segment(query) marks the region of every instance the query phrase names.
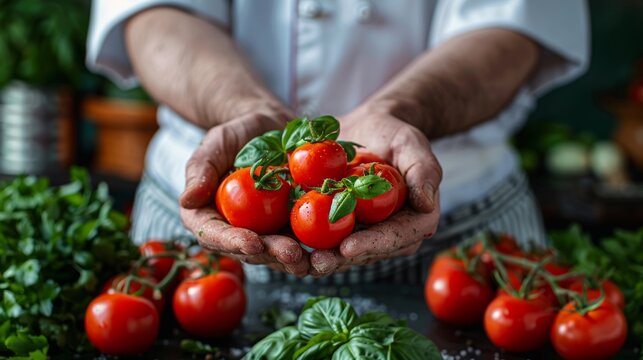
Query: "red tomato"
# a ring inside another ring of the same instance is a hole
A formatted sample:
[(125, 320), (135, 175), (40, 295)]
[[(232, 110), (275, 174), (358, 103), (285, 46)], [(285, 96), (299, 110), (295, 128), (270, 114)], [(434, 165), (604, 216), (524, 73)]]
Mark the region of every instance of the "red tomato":
[(615, 355), (625, 343), (627, 335), (627, 323), (622, 311), (608, 301), (604, 301), (598, 308), (590, 311), (583, 315), (577, 311), (574, 302), (567, 304), (558, 314), (551, 329), (551, 339), (554, 347), (560, 356), (567, 360), (577, 360), (606, 359)]
[(362, 176), (367, 174), (371, 166), (374, 165), (375, 173), (391, 183), (391, 189), (385, 193), (378, 196), (372, 199), (357, 199), (357, 205), (355, 209), (356, 220), (361, 223), (366, 224), (372, 224), (380, 222), (391, 216), (396, 210), (398, 203), (398, 196), (400, 196), (401, 187), (405, 187), (404, 182), (400, 183), (396, 173), (399, 175), (398, 171), (390, 165), (375, 163), (362, 164), (349, 169), (345, 176)]
[[(487, 306), (493, 298), (493, 290), (486, 280), (480, 281), (467, 272), (463, 261), (444, 254), (436, 257), (430, 269), (425, 285), (425, 298), (428, 306), (437, 319), (450, 323), (460, 325), (472, 325), (481, 321)], [(485, 270), (482, 265), (477, 271), (478, 275), (485, 279)]]
[[(149, 241), (139, 246), (139, 250), (142, 256), (153, 256), (173, 251), (182, 251), (181, 247), (170, 242), (155, 240), (149, 240)], [(175, 259), (172, 257), (159, 257), (148, 260), (147, 264), (152, 271), (151, 276), (159, 282), (163, 280), (170, 271), (174, 263)]]
[(522, 352), (534, 350), (542, 346), (547, 342), (551, 325), (556, 315), (549, 301), (542, 296), (538, 296), (533, 299), (523, 299), (509, 295), (500, 295), (489, 304), (484, 315), (484, 325), (487, 336), (497, 347), (514, 352)]
[[(602, 285), (603, 291), (605, 295), (605, 299), (622, 310), (625, 308), (625, 298), (622, 292), (619, 287), (609, 280), (603, 280)], [(569, 289), (578, 293), (581, 294), (583, 293), (583, 280), (576, 280), (569, 288)], [(589, 300), (594, 300), (599, 298), (601, 293), (600, 289), (587, 289), (587, 296)]]
[(324, 195), (316, 191), (310, 191), (297, 200), (293, 207), (290, 218), (292, 229), (297, 238), (304, 244), (315, 249), (331, 249), (337, 247), (341, 242), (345, 238), (352, 232), (355, 224), (355, 214), (353, 212), (332, 223), (328, 219), (333, 197), (332, 195)]
[(85, 316), (85, 330), (89, 340), (97, 349), (104, 353), (114, 355), (131, 355), (144, 352), (155, 342), (159, 329), (159, 315), (153, 304), (145, 298), (119, 293), (113, 294), (103, 294), (94, 299), (87, 308)]
[(218, 210), (231, 225), (248, 229), (260, 234), (275, 234), (288, 223), (290, 186), (282, 177), (276, 176), (282, 184), (280, 190), (255, 189), (254, 181), (250, 173), (250, 168), (243, 168), (234, 172), (224, 179), (216, 192), (216, 205)]
[[(104, 284), (101, 293), (120, 293), (124, 292), (127, 274), (120, 274), (112, 277)], [(154, 290), (149, 287), (145, 287), (142, 294), (140, 296), (149, 300), (155, 307), (160, 315), (162, 314), (165, 303), (165, 298), (162, 296), (158, 299), (154, 297)], [(130, 284), (129, 294), (135, 294), (144, 286), (136, 280), (132, 280)], [(148, 278), (147, 280), (155, 284), (156, 284), (156, 280), (152, 278)]]
[[(530, 292), (530, 296), (538, 296), (548, 301), (551, 306), (555, 307), (559, 305), (558, 299), (555, 293), (551, 287), (542, 279), (536, 279), (534, 284), (532, 285), (532, 289)], [(520, 277), (516, 272), (508, 271), (509, 280), (508, 282), (513, 290), (518, 291), (521, 289), (524, 279)], [(497, 296), (505, 295), (509, 295), (508, 292), (501, 288), (498, 288)]]
[(200, 337), (220, 337), (230, 334), (235, 328), (239, 326), (246, 310), (246, 296), (241, 283), (237, 277), (227, 272), (219, 272), (201, 278), (182, 282), (175, 291), (173, 301), (173, 308), (176, 319), (184, 330)]
[(347, 168), (347, 156), (341, 145), (334, 141), (326, 140), (326, 141), (315, 143), (307, 143), (295, 149), (289, 156), (289, 167), (291, 175), (296, 183), (302, 186), (303, 190), (308, 190), (313, 187), (321, 187), (325, 179), (341, 180)]
[[(492, 244), (496, 251), (502, 254), (520, 257), (524, 257), (516, 241), (512, 236), (505, 234), (501, 234)], [(480, 260), (490, 272), (495, 268), (495, 264), (491, 255), (488, 251), (484, 251), (480, 256)], [(469, 251), (469, 256), (475, 256), (483, 251), (483, 245), (481, 241), (479, 241), (474, 245), (473, 245)]]
[[(244, 284), (245, 276), (241, 262), (231, 258), (219, 255), (215, 255), (218, 260), (218, 271), (225, 271), (233, 274)], [(181, 274), (181, 279), (194, 278), (202, 277), (202, 272), (200, 268), (196, 267), (192, 272), (188, 269), (182, 269)], [(189, 258), (194, 260), (205, 266), (208, 264), (208, 254), (202, 250)], [(214, 267), (217, 265), (213, 263), (212, 266)]]
[(384, 159), (373, 153), (366, 151), (357, 151), (355, 156), (348, 164), (348, 168), (358, 165), (362, 164), (375, 162), (385, 164), (389, 164)]

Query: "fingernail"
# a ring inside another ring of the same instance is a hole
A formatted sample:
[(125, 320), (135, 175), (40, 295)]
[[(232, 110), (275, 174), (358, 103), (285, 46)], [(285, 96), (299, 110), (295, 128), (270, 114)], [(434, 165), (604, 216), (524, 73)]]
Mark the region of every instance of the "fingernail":
[(435, 209), (434, 191), (433, 187), (429, 184), (428, 183), (423, 185), (423, 191), (428, 201), (429, 207), (430, 207), (430, 211), (434, 211), (432, 210)]

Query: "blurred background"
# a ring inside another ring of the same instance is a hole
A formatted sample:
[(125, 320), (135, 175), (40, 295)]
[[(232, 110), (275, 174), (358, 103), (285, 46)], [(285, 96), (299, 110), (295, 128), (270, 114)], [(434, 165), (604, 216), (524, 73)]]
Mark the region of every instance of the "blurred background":
[[(95, 181), (107, 181), (120, 209), (126, 210), (130, 207), (138, 181), (142, 173), (145, 150), (156, 128), (154, 103), (142, 89), (123, 91), (104, 78), (89, 73), (84, 65), (86, 36), (89, 14), (89, 1), (75, 0), (42, 1), (38, 0), (0, 0), (0, 153), (0, 177), (8, 177), (23, 173), (48, 175), (54, 180), (64, 181), (70, 165), (81, 165), (89, 168)], [(643, 2), (636, 0), (590, 0), (592, 32), (592, 57), (590, 70), (580, 79), (541, 98), (527, 125), (513, 140), (542, 208), (547, 226), (557, 228), (576, 222), (600, 234), (615, 227), (636, 228), (643, 224), (643, 20)]]

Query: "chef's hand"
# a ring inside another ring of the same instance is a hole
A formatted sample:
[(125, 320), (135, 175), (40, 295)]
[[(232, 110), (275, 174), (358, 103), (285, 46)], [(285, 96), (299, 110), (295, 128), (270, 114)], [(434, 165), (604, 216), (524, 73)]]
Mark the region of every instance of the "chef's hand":
[(416, 252), (424, 239), (430, 238), (436, 231), (440, 216), (438, 188), (442, 177), (442, 170), (430, 147), (429, 141), (421, 131), (389, 113), (386, 109), (374, 105), (366, 104), (340, 119), (341, 126), (340, 138), (357, 143), (391, 163), (402, 173), (409, 188), (409, 198), (412, 209), (404, 209), (387, 220), (352, 234), (341, 243), (338, 249), (314, 251), (310, 256), (311, 268), (310, 273), (314, 276), (322, 276), (346, 270), (355, 265), (363, 265), (398, 256), (408, 256)]
[(309, 258), (296, 241), (286, 236), (278, 235), (261, 236), (249, 230), (232, 226), (218, 213), (213, 202), (219, 180), (233, 165), (236, 154), (250, 139), (267, 131), (281, 128), (286, 124), (275, 119), (280, 117), (252, 113), (226, 122), (209, 130), (200, 145), (195, 151), (187, 164), (186, 173), (186, 188), (180, 198), (180, 212), (183, 223), (196, 237), (200, 245), (217, 253), (238, 259), (251, 264), (264, 264), (274, 269), (300, 276), (308, 275)]

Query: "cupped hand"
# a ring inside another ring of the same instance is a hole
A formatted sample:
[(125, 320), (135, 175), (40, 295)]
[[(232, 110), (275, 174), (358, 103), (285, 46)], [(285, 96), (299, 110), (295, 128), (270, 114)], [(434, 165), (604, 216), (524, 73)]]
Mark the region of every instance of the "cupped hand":
[(308, 274), (310, 262), (307, 254), (294, 239), (279, 235), (269, 235), (261, 236), (249, 230), (232, 226), (218, 213), (214, 204), (214, 197), (220, 178), (232, 167), (236, 154), (250, 139), (267, 131), (282, 128), (284, 123), (277, 121), (275, 117), (258, 114), (248, 114), (210, 129), (188, 162), (186, 170), (186, 188), (180, 198), (180, 215), (183, 223), (196, 237), (200, 245), (215, 252), (252, 264), (264, 264), (274, 269), (300, 276)]
[(409, 188), (409, 208), (405, 208), (387, 220), (352, 234), (341, 243), (338, 249), (314, 251), (310, 256), (311, 268), (310, 273), (314, 276), (324, 276), (339, 271), (344, 271), (355, 265), (363, 265), (398, 256), (409, 256), (418, 250), (423, 240), (431, 237), (436, 232), (440, 216), (438, 189), (442, 178), (442, 170), (435, 156), (432, 152), (427, 138), (421, 131), (389, 113), (370, 106), (363, 106), (340, 119), (341, 127), (340, 138), (358, 143), (389, 162), (401, 171)]

